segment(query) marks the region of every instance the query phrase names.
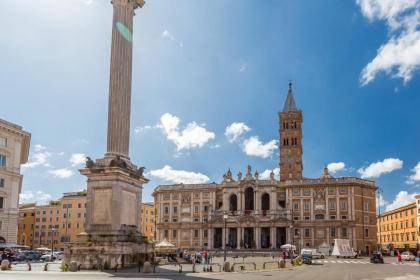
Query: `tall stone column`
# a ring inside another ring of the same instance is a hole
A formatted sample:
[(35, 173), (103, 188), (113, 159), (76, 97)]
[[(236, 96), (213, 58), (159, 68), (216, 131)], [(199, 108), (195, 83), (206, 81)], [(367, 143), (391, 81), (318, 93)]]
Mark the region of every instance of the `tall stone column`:
[(132, 69), (132, 37), (134, 10), (144, 5), (144, 0), (112, 0), (113, 8), (113, 15), (112, 38), (110, 71), (109, 94), (108, 119), (107, 150), (106, 156), (114, 156), (118, 155), (128, 159), (129, 155), (130, 114), (131, 110), (131, 91)]

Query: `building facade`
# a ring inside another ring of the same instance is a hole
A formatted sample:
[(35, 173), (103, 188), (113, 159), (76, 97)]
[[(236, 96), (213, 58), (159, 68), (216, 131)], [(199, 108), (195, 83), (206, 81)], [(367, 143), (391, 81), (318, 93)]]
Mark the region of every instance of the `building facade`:
[(417, 210), (416, 203), (412, 203), (378, 215), (377, 221), (378, 243), (383, 250), (388, 250), (390, 251), (396, 249), (400, 250), (411, 249), (417, 249), (418, 239), (418, 231)]
[(72, 192), (70, 193), (64, 193), (62, 198), (55, 201), (51, 201), (46, 205), (24, 204), (19, 206), (19, 226), (18, 243), (33, 248), (46, 247), (50, 248), (53, 241), (54, 247), (58, 250), (63, 250), (67, 242), (75, 241), (79, 233), (84, 232), (84, 226), (86, 214), (86, 192)]
[(31, 135), (22, 129), (22, 127), (0, 119), (0, 243), (17, 243), (18, 223), (18, 203), (21, 190), (23, 177), (20, 172), (21, 170), (21, 165), (26, 163), (28, 160), (30, 141)]
[(416, 201), (417, 225), (417, 247), (419, 251), (420, 249), (420, 194), (417, 194), (415, 197)]
[[(86, 209), (86, 191), (74, 192), (64, 193), (61, 199), (50, 201), (48, 205), (25, 204), (19, 205), (19, 219), (18, 244), (28, 246), (32, 249), (43, 247), (51, 248), (52, 241), (56, 250), (64, 250), (66, 243), (76, 241), (77, 235), (85, 231)], [(154, 234), (154, 208), (153, 203), (143, 203), (138, 205), (143, 213), (140, 220), (141, 230), (142, 234), (152, 239)]]
[(143, 202), (145, 203), (140, 203), (140, 231), (142, 235), (148, 237), (149, 239), (150, 240), (154, 240), (155, 228), (155, 214), (154, 203), (152, 202)]
[(19, 213), (18, 228), (18, 232), (17, 243), (21, 245), (27, 246), (34, 250), (33, 245), (35, 230), (35, 221), (36, 203), (29, 203), (27, 204), (23, 204), (19, 205)]
[(376, 248), (376, 187), (374, 182), (352, 177), (333, 178), (326, 168), (320, 178), (310, 179), (303, 177), (302, 150), (302, 112), (297, 109), (290, 84), (283, 111), (279, 113), (280, 151), (280, 180), (276, 180), (276, 175), (273, 171), (268, 178), (260, 178), (258, 171), (253, 172), (251, 166), (248, 166), (244, 176), (240, 171), (234, 179), (231, 170), (225, 172), (222, 183), (161, 185), (156, 188), (153, 193), (157, 215), (156, 228), (158, 241), (166, 239), (181, 248), (196, 248), (221, 249), (227, 246), (231, 249), (277, 249), (284, 244), (291, 243), (299, 248), (332, 245), (336, 238), (349, 239), (353, 247), (364, 252), (370, 252)]

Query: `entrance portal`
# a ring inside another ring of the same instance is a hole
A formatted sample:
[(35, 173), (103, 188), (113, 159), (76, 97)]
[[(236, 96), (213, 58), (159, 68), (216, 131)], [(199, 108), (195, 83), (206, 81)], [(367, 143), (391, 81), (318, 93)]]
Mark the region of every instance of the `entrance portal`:
[(254, 228), (244, 228), (244, 248), (248, 249), (253, 248), (255, 247), (254, 234)]
[(261, 248), (265, 249), (270, 248), (270, 228), (261, 228)]
[(236, 249), (237, 245), (237, 228), (230, 228), (229, 231), (228, 242), (228, 246), (232, 249)]
[(215, 247), (217, 249), (222, 248), (223, 241), (222, 238), (222, 228), (215, 228), (214, 233), (214, 249)]
[(286, 228), (284, 227), (277, 227), (276, 230), (276, 239), (277, 241), (276, 248), (279, 249), (281, 245), (287, 244), (286, 243)]

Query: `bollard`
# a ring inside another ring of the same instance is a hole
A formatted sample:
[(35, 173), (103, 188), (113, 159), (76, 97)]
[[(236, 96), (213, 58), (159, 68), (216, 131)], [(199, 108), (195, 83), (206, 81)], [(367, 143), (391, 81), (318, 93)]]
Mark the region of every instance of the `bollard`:
[(212, 266), (210, 266), (210, 272), (213, 272)]
[(44, 266), (43, 272), (44, 271), (48, 271), (48, 264), (47, 262)]
[(182, 273), (182, 266), (183, 265), (179, 264), (180, 267), (179, 272), (180, 273)]
[(28, 271), (31, 271), (31, 265), (29, 261), (27, 261), (28, 269)]
[(194, 263), (192, 267), (192, 272), (195, 273), (196, 271), (196, 264)]

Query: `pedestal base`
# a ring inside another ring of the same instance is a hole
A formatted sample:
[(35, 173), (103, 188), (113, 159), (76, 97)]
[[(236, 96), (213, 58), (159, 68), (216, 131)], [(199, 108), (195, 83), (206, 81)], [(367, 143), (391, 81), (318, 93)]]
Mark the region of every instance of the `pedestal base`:
[(82, 233), (78, 236), (79, 241), (69, 245), (65, 248), (64, 263), (70, 265), (71, 262), (75, 261), (80, 269), (110, 269), (130, 267), (134, 267), (146, 261), (151, 261), (153, 256), (153, 245), (145, 243), (140, 239), (138, 234), (126, 233), (122, 232), (118, 235), (91, 235), (86, 233)]

